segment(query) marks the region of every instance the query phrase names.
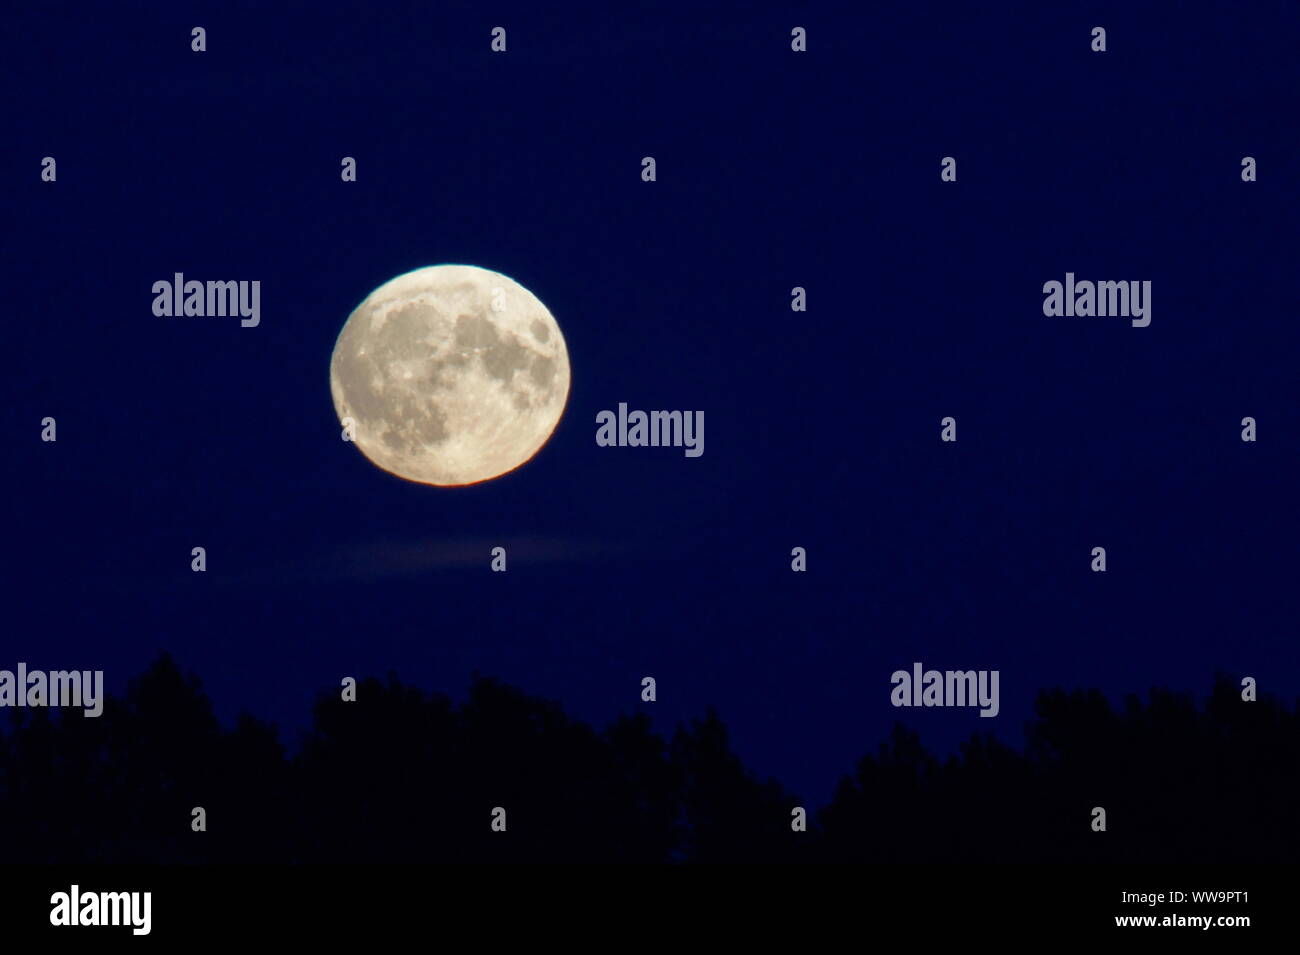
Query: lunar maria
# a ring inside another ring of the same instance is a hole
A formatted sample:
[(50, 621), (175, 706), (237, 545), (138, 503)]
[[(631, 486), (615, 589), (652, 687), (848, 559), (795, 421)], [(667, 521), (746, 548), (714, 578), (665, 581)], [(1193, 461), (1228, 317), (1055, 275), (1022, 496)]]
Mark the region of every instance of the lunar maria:
[(440, 265), (418, 269), (390, 280), (371, 292), (351, 313), (336, 341), (330, 364), (330, 388), (345, 440), (352, 441), (375, 466), (407, 480), (437, 486), (461, 486), (494, 479), (527, 463), (549, 439), (565, 410), (570, 384), (569, 356), (560, 328), (547, 307), (530, 291), (500, 272), (467, 265)]

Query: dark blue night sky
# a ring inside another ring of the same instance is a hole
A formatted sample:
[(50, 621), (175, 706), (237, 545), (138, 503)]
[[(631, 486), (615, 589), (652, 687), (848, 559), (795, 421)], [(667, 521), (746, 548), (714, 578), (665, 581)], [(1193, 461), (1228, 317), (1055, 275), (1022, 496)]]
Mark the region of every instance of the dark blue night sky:
[[(716, 706), (746, 764), (816, 801), (901, 719), (941, 750), (980, 730), (1016, 744), (1041, 688), (1098, 687), (1114, 697), (1162, 686), (1205, 694), (1217, 672), (1257, 677), (1262, 693), (1297, 695), (1297, 219), (1300, 7), (1285, 3), (1177, 4), (1149, 16), (1126, 3), (763, 5), (757, 9), (400, 5), (392, 8), (220, 4), (90, 12), (39, 3), (7, 14), (6, 69), (13, 81), (1, 161), (10, 368), (4, 405), (7, 595), (0, 667), (101, 668), (115, 693), (164, 649), (198, 675), (225, 720), (245, 708), (294, 736), (316, 695), (346, 677), (386, 674), (460, 697), (474, 672), (500, 677), (596, 723), (645, 707), (664, 730)], [(550, 443), (525, 467), (482, 486), (437, 490), (386, 475), (341, 439), (328, 388), (329, 353), (348, 313), (375, 287), (404, 271), (441, 262), (468, 262), (511, 275), (547, 303), (565, 333), (573, 371), (568, 410)], [(917, 661), (938, 669), (999, 669), (1002, 712), (891, 707), (890, 674)], [(262, 281), (261, 322), (153, 316), (150, 286), (173, 275)], [(705, 450), (597, 447), (595, 415), (618, 406), (705, 411)], [(1152, 322), (1042, 315), (1042, 285), (1065, 277), (1152, 281)], [(488, 550), (508, 547), (509, 573), (489, 572)], [(808, 28), (808, 53), (790, 52), (790, 27)], [(494, 25), (508, 28), (509, 53), (489, 52)], [(958, 182), (939, 182), (941, 157), (957, 157)], [(957, 418), (958, 442), (940, 443), (940, 418)], [(41, 157), (57, 157), (58, 182), (40, 182)], [(208, 573), (190, 572), (191, 547), (207, 548)], [(808, 572), (790, 572), (791, 547), (807, 547)], [(340, 182), (342, 156), (357, 157), (358, 182)], [(189, 51), (192, 26), (207, 28), (208, 52)], [(658, 703), (639, 701), (644, 675), (658, 680)], [(1241, 182), (1241, 157), (1258, 159), (1259, 181)], [(58, 419), (58, 443), (39, 441), (44, 416)], [(1242, 417), (1258, 419), (1258, 442), (1240, 441)], [(1108, 29), (1107, 53), (1088, 49), (1095, 25)], [(641, 157), (656, 157), (658, 181), (641, 182)], [(1089, 571), (1094, 546), (1107, 548), (1107, 573)], [(807, 288), (808, 312), (791, 312), (792, 287)]]

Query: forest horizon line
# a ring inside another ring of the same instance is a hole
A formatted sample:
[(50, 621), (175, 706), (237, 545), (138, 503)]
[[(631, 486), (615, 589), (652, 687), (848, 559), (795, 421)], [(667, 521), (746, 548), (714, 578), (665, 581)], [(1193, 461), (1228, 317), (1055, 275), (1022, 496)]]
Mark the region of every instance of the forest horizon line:
[(1300, 847), (1291, 818), (1300, 731), (1296, 705), (1243, 691), (1222, 673), (1199, 704), (1192, 693), (1158, 688), (1114, 707), (1101, 690), (1041, 690), (1019, 748), (977, 731), (945, 758), (934, 755), (902, 722), (843, 773), (827, 804), (810, 806), (775, 778), (759, 778), (733, 751), (725, 724), (715, 708), (661, 735), (645, 712), (620, 715), (601, 730), (566, 715), (561, 704), (476, 674), (462, 702), (402, 682), (393, 671), (320, 693), (292, 751), (275, 726), (243, 711), (228, 728), (220, 723), (198, 677), (163, 653), (119, 695), (105, 694), (99, 719), (40, 708), (13, 709), (0, 726), (0, 862), (46, 863), (375, 862), (1001, 862), (1172, 863), (1288, 861)]

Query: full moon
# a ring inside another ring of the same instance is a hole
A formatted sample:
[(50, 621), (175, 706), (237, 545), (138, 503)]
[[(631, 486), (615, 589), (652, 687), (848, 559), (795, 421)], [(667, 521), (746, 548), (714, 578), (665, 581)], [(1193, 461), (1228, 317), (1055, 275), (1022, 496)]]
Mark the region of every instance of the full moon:
[(560, 329), (546, 306), (534, 294), (503, 274), (470, 265), (438, 265), (403, 274), (378, 287), (350, 314), (339, 335), (331, 358), (330, 385), (337, 416), (364, 455), (380, 468), (412, 481), (441, 486), (466, 485), (493, 479), (531, 460), (552, 434), (566, 406), (570, 383), (569, 357)]

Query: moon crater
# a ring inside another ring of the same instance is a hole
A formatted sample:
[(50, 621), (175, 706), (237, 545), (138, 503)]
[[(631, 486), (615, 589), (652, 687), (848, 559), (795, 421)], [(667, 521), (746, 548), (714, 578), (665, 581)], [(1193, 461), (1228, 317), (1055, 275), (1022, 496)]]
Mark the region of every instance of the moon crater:
[(471, 484), (499, 476), (527, 462), (541, 447), (555, 429), (567, 401), (570, 379), (567, 350), (560, 329), (547, 308), (528, 290), (500, 273), (471, 266), (445, 265), (420, 269), (395, 278), (376, 289), (351, 313), (337, 340), (331, 360), (331, 393), (341, 422), (351, 417), (357, 446), (375, 465), (409, 480), (444, 486)]

